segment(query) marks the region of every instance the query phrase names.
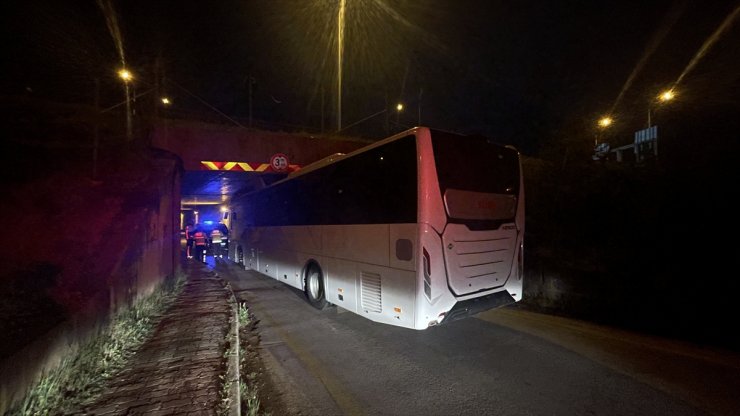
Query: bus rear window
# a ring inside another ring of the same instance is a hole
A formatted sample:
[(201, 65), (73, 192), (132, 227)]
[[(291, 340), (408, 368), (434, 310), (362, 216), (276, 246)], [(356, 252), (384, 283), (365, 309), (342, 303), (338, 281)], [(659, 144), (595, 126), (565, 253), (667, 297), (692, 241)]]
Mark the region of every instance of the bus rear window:
[(443, 196), (447, 189), (493, 194), (518, 195), (520, 182), (519, 175), (519, 157), (516, 150), (499, 145), (484, 137), (455, 135), (437, 131), (432, 131), (432, 139), (435, 161), (441, 192)]

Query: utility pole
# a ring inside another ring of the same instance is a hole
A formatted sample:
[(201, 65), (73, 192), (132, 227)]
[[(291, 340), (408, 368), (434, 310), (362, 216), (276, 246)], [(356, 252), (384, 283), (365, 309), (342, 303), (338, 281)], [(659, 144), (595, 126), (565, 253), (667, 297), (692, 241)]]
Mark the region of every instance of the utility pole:
[(325, 90), (323, 86), (321, 88), (321, 119), (320, 124), (321, 128), (320, 130), (322, 134), (324, 133), (325, 129), (324, 122), (326, 121), (324, 120), (325, 114), (324, 115), (325, 107)]
[(128, 82), (126, 82), (124, 88), (125, 88), (126, 108), (126, 138), (127, 142), (131, 141), (133, 137), (132, 120), (132, 113), (131, 98), (130, 87)]
[(249, 127), (251, 128), (253, 124), (252, 111), (252, 105), (253, 89), (253, 85), (255, 82), (254, 78), (250, 74), (248, 78), (248, 83), (249, 105)]
[(418, 119), (417, 126), (421, 126), (421, 104), (423, 89), (421, 88), (419, 89), (418, 102)]
[(155, 59), (154, 68), (154, 96), (152, 100), (154, 107), (154, 123), (158, 122), (159, 116), (159, 107), (161, 103), (162, 94), (161, 93), (161, 87), (160, 80), (161, 68), (160, 55)]
[(99, 146), (99, 132), (100, 118), (101, 114), (99, 110), (100, 92), (100, 83), (99, 78), (95, 77), (95, 83), (94, 110), (95, 117), (94, 128), (94, 138), (92, 158), (92, 179), (96, 180), (97, 178), (98, 146)]
[(385, 97), (385, 107), (386, 111), (385, 120), (385, 126), (386, 134), (387, 136), (390, 132), (390, 111), (387, 110), (389, 109), (388, 92), (386, 88)]
[(338, 16), (337, 56), (337, 132), (342, 131), (342, 76), (344, 40), (345, 15), (346, 5), (346, 0), (340, 0)]

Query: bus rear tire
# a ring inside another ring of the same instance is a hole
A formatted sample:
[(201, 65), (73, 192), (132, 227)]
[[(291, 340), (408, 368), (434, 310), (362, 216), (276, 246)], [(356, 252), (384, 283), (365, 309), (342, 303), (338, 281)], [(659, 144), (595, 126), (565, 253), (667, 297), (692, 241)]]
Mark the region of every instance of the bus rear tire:
[(308, 301), (311, 305), (320, 310), (325, 309), (328, 304), (326, 298), (323, 274), (320, 267), (314, 263), (310, 263), (306, 268), (304, 285), (305, 289), (304, 291)]

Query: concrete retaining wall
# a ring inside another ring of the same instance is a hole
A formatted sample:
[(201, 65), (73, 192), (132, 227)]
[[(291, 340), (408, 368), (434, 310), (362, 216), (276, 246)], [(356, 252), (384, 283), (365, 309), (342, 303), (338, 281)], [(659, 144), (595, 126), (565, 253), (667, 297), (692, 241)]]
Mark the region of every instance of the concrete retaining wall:
[[(103, 237), (93, 253), (76, 253), (80, 258), (93, 256), (85, 265), (95, 264), (95, 267), (87, 267), (85, 272), (97, 272), (86, 279), (104, 280), (93, 294), (86, 294), (85, 304), (60, 324), (0, 364), (0, 414), (4, 414), (15, 401), (20, 400), (42, 374), (58, 365), (64, 357), (75, 351), (84, 342), (97, 334), (109, 321), (113, 313), (130, 306), (137, 300), (150, 294), (161, 283), (176, 276), (179, 272), (179, 257), (180, 243), (179, 224), (181, 163), (174, 156), (161, 155), (147, 161), (147, 176), (135, 190), (124, 197), (123, 208), (113, 223), (108, 226)], [(76, 224), (83, 228), (87, 224)]]

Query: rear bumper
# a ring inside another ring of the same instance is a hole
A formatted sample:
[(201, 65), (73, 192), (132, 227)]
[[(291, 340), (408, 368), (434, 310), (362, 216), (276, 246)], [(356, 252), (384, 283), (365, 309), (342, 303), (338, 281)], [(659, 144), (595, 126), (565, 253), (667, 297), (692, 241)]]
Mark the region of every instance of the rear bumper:
[(447, 314), (440, 324), (444, 324), (475, 315), (484, 311), (504, 306), (515, 302), (515, 299), (510, 295), (508, 291), (504, 291), (498, 292), (485, 296), (457, 302)]

